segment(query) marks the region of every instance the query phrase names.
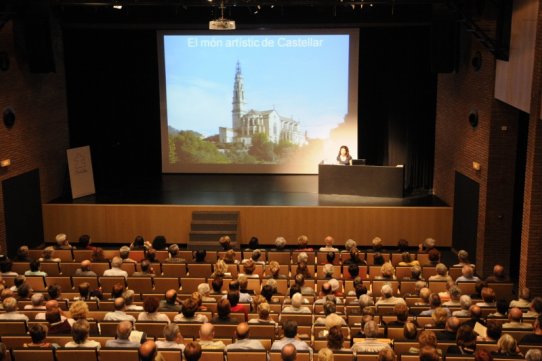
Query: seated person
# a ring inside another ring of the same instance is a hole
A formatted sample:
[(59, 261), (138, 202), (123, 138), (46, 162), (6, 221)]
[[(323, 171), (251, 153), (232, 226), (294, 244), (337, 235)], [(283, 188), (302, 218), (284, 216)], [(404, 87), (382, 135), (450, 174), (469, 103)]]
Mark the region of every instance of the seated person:
[(100, 343), (96, 341), (88, 339), (90, 329), (90, 325), (86, 319), (79, 319), (73, 324), (72, 331), (72, 335), (73, 341), (68, 342), (63, 346), (66, 348), (82, 348), (80, 347), (89, 348), (95, 348), (100, 349)]
[(133, 327), (132, 322), (128, 321), (122, 321), (118, 323), (116, 333), (116, 339), (108, 340), (105, 345), (106, 347), (117, 348), (136, 348), (141, 345), (137, 342), (131, 341), (130, 336), (132, 332)]
[(32, 324), (29, 328), (29, 332), (31, 339), (31, 343), (24, 343), (22, 347), (29, 348), (56, 348), (60, 347), (58, 344), (52, 343), (46, 341), (48, 329), (45, 325), (37, 323), (38, 324)]
[(196, 313), (198, 309), (198, 302), (194, 298), (190, 297), (185, 299), (182, 303), (181, 313), (174, 317), (174, 322), (194, 322), (205, 323), (209, 321), (205, 315), (197, 314)]

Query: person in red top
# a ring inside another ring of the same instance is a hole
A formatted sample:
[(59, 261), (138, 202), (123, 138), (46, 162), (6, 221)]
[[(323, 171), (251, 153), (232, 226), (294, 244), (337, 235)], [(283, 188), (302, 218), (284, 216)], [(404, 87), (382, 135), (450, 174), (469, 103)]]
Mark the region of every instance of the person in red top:
[(245, 322), (249, 321), (248, 320), (248, 306), (246, 305), (239, 304), (239, 291), (229, 291), (227, 295), (227, 298), (231, 305), (231, 313), (235, 312), (244, 313), (245, 317)]

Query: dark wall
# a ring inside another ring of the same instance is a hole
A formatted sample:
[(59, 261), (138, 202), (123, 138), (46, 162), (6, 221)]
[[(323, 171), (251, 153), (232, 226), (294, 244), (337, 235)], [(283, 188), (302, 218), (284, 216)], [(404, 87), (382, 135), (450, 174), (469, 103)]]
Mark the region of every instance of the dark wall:
[(126, 179), (157, 177), (161, 171), (158, 66), (155, 31), (145, 30), (124, 30), (64, 29), (70, 135), (71, 146), (91, 145), (96, 188), (122, 185)]
[[(91, 145), (97, 190), (121, 184), (129, 177), (152, 178), (161, 176), (159, 99), (156, 34), (154, 30), (65, 28), (64, 32), (71, 142), (72, 146)], [(406, 184), (411, 188), (431, 188), (432, 184), (436, 76), (430, 70), (429, 56), (430, 26), (418, 27), (385, 27), (360, 29), (359, 150), (359, 158), (367, 158), (369, 164), (406, 164)]]

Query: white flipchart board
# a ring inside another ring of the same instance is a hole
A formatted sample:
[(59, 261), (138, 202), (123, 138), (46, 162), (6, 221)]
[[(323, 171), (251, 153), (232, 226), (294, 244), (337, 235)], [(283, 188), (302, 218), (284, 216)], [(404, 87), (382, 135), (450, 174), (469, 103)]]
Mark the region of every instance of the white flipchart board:
[(90, 150), (90, 146), (85, 146), (83, 147), (73, 148), (67, 150), (67, 154), (69, 171), (72, 194), (73, 199), (96, 193), (95, 190)]

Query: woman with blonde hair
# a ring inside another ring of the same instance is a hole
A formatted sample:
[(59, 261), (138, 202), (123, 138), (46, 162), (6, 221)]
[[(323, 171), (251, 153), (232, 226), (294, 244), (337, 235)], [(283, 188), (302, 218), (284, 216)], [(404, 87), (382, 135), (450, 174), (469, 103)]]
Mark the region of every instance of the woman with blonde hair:
[(287, 275), (281, 275), (280, 272), (280, 264), (276, 261), (271, 261), (268, 266), (267, 271), (267, 275), (274, 279), (288, 278)]
[(385, 262), (381, 267), (380, 272), (380, 276), (376, 277), (378, 279), (395, 279), (395, 270), (391, 262)]
[(321, 349), (320, 349), (318, 353), (318, 361), (333, 361), (334, 359), (334, 355), (332, 350), (326, 347)]
[(271, 324), (276, 325), (276, 322), (270, 317), (271, 311), (270, 305), (266, 302), (263, 302), (258, 305), (257, 309), (258, 313), (258, 318), (254, 318), (248, 321), (248, 323), (253, 324)]
[(494, 355), (501, 356), (518, 358), (522, 358), (524, 357), (519, 348), (516, 340), (509, 334), (504, 333), (497, 342), (498, 350)]
[(211, 278), (220, 277), (231, 277), (231, 273), (228, 272), (228, 267), (224, 260), (220, 259), (215, 263), (214, 267), (214, 271), (212, 275), (211, 274)]
[(89, 310), (87, 303), (83, 301), (77, 301), (72, 303), (69, 309), (69, 313), (70, 313), (72, 319), (77, 320), (82, 319), (86, 319), (88, 318)]

